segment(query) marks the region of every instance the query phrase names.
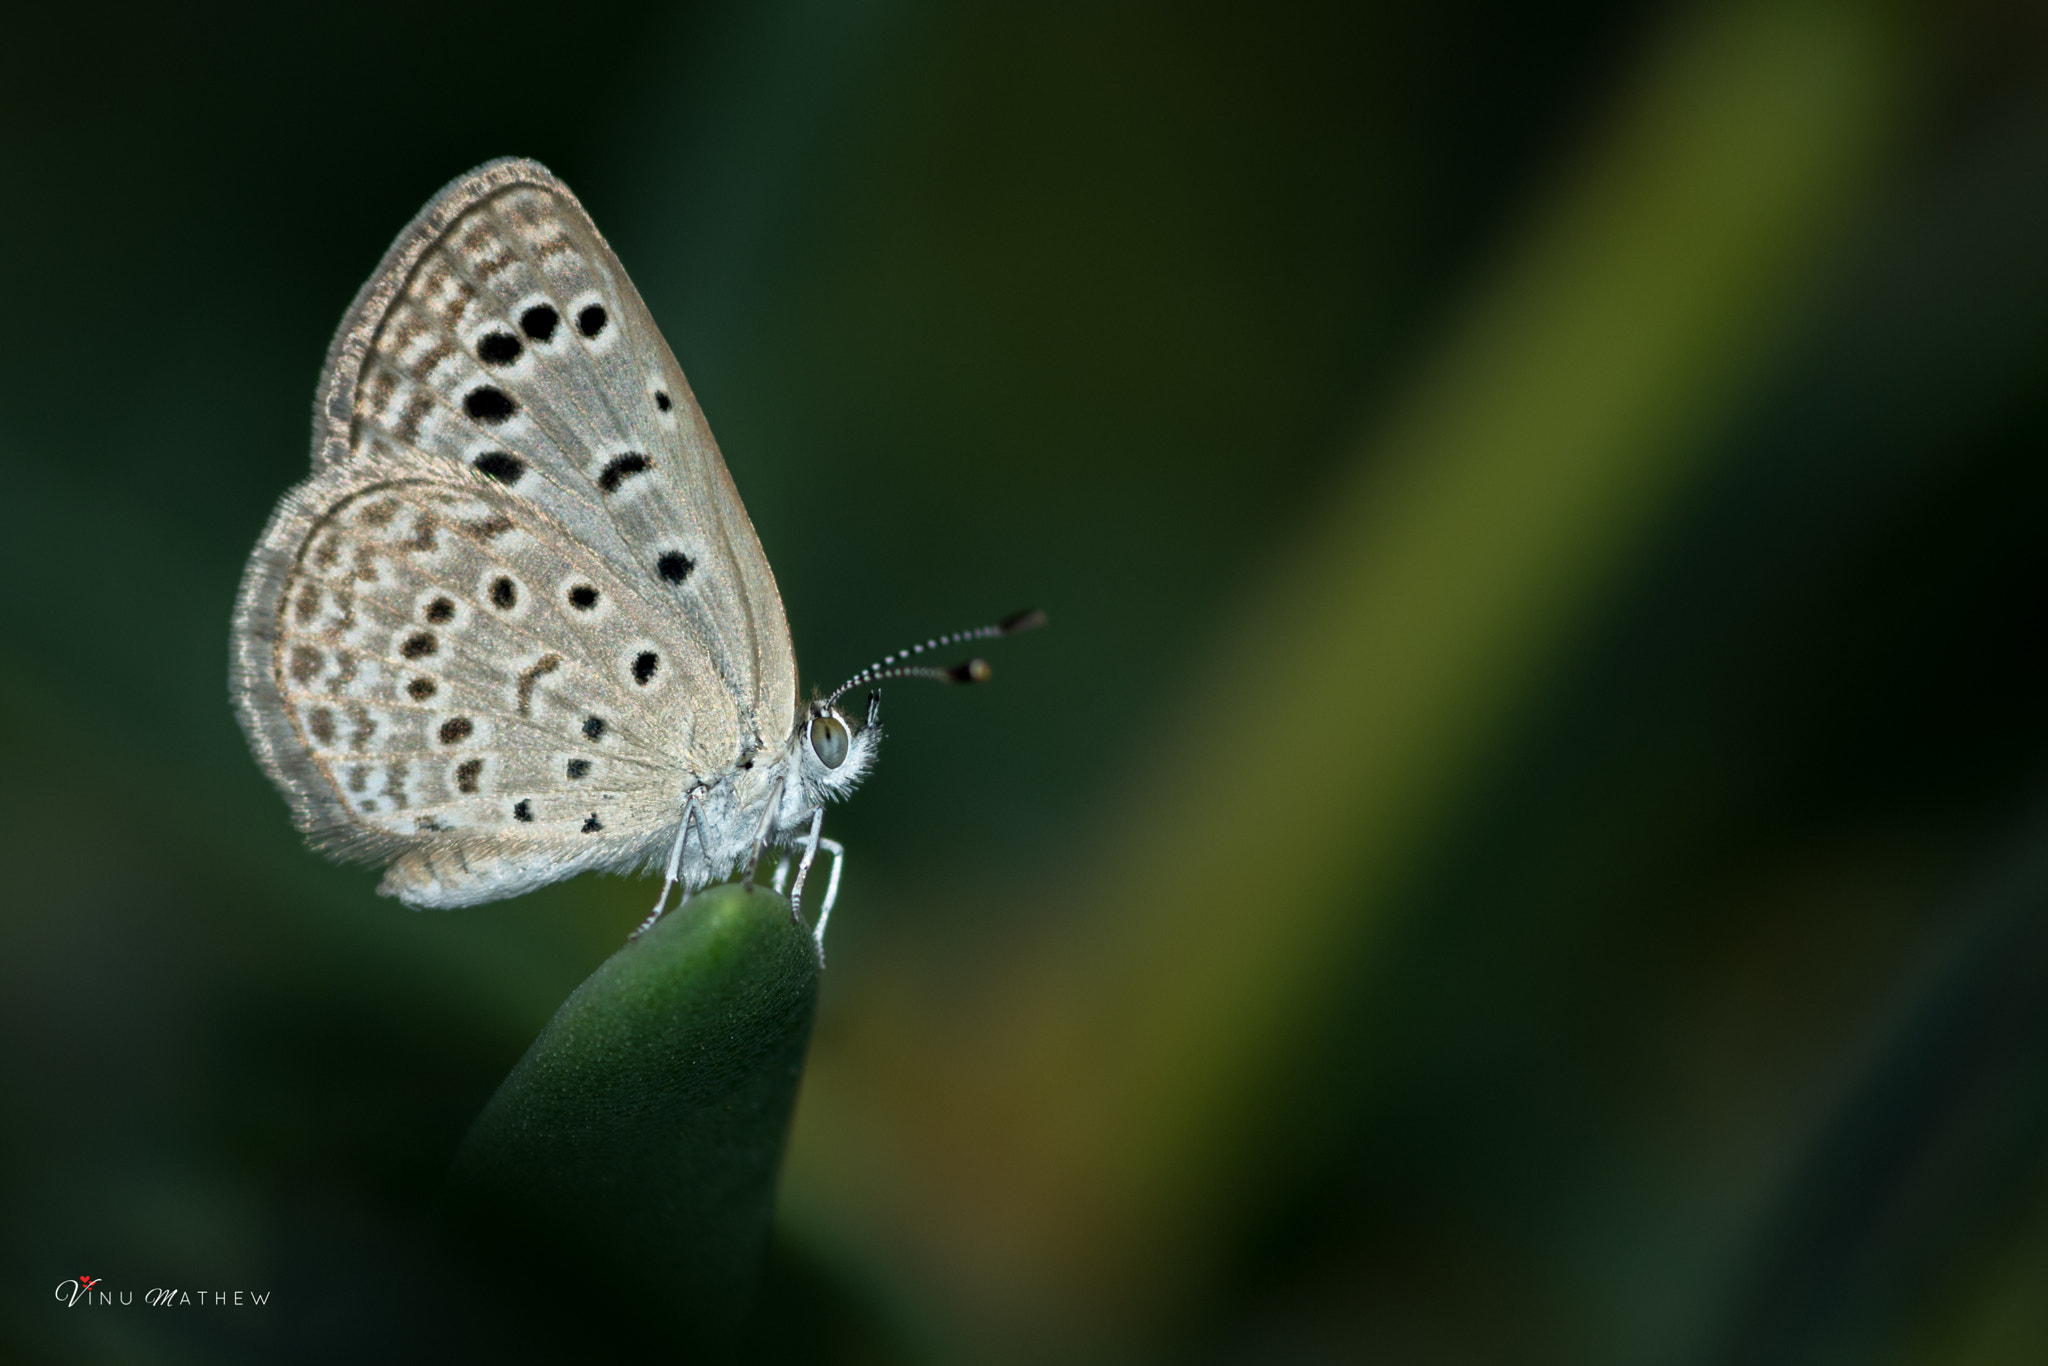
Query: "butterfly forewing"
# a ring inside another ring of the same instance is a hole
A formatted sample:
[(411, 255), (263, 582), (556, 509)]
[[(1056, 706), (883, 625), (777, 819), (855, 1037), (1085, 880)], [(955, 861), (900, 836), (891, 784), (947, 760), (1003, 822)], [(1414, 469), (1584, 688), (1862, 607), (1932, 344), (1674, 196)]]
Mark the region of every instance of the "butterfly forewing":
[(323, 412), (346, 411), (349, 457), (387, 444), (421, 449), (483, 471), (544, 508), (584, 544), (661, 584), (666, 602), (713, 643), (729, 689), (765, 743), (783, 740), (795, 713), (795, 662), (772, 574), (689, 386), (620, 263), (567, 189), (533, 163), (501, 161), (453, 184), (432, 202), (386, 260), (396, 286), (365, 291), (365, 305), (343, 327), (361, 338), (335, 346)]

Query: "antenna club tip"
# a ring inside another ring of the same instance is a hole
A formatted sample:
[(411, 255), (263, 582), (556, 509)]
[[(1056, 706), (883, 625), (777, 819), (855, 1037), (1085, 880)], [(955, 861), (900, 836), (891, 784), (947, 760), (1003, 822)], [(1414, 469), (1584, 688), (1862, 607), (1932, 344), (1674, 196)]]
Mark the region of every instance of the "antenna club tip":
[(1047, 614), (1041, 609), (1032, 608), (1014, 613), (998, 623), (998, 631), (1005, 636), (1012, 635), (1039, 628), (1047, 624)]
[(951, 681), (963, 683), (985, 683), (993, 677), (993, 669), (986, 660), (977, 657), (969, 660), (946, 671), (946, 675)]

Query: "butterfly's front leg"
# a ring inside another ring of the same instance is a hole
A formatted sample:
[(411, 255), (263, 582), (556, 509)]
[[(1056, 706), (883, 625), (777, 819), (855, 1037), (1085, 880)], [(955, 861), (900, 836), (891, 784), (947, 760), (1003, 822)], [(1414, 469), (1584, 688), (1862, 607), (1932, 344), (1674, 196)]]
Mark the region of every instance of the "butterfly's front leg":
[(843, 864), (844, 850), (842, 843), (820, 836), (818, 845), (831, 855), (833, 860), (826, 890), (814, 934), (821, 967), (823, 963), (823, 944), (826, 926), (837, 897)]
[(803, 887), (820, 843), (823, 811), (822, 805), (810, 813), (809, 829), (802, 841), (803, 846), (790, 896), (791, 913), (797, 924), (803, 926), (800, 910)]
[(797, 860), (797, 882), (788, 891), (788, 911), (799, 925), (803, 924), (803, 916), (799, 907), (803, 907), (803, 880), (811, 876), (811, 860), (817, 857), (817, 842), (825, 824), (825, 809), (818, 807), (811, 814), (811, 828), (803, 838), (803, 856)]
[(837, 896), (843, 864), (844, 848), (839, 842), (821, 837), (823, 807), (812, 812), (811, 824), (791, 894), (791, 914), (801, 926), (800, 904), (802, 889), (812, 862), (821, 848), (833, 857), (832, 867), (818, 921), (812, 932), (821, 968), (824, 963), (823, 945), (825, 929)]

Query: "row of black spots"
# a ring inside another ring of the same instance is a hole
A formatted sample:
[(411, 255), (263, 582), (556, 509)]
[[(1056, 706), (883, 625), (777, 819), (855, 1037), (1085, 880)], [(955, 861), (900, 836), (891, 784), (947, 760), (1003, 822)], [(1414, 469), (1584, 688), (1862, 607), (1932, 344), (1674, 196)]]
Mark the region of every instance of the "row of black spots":
[(440, 625), (451, 621), (455, 614), (455, 604), (449, 597), (442, 595), (434, 598), (423, 608), (423, 615), (429, 623)]
[[(519, 328), (529, 340), (545, 344), (551, 340), (560, 323), (560, 315), (551, 304), (541, 303), (528, 307), (519, 316)], [(479, 356), (490, 363), (508, 364), (517, 359), (518, 351), (514, 349), (506, 354), (505, 341), (518, 348), (518, 340), (508, 334), (494, 333), (485, 337), (479, 345)], [(610, 322), (607, 310), (600, 303), (592, 303), (580, 310), (576, 319), (577, 330), (587, 339), (596, 339)]]
[(449, 746), (457, 745), (471, 736), (475, 729), (473, 721), (466, 716), (454, 716), (443, 722), (438, 731), (438, 737), (441, 744)]
[(614, 457), (604, 467), (598, 477), (598, 485), (606, 494), (615, 493), (627, 477), (646, 471), (652, 467), (652, 463), (646, 455), (636, 452), (627, 452)]
[[(524, 351), (519, 338), (508, 331), (492, 331), (479, 338), (477, 345), (478, 358), (487, 365), (502, 367), (516, 363)], [(527, 308), (520, 316), (520, 329), (530, 339), (545, 344), (551, 339), (559, 324), (559, 314), (551, 305), (540, 304)], [(596, 339), (609, 323), (608, 313), (601, 304), (593, 303), (580, 310), (576, 319), (578, 331), (587, 339)]]
[(600, 591), (590, 584), (576, 584), (569, 589), (567, 596), (569, 603), (577, 610), (587, 612), (592, 610), (598, 605)]
[(656, 569), (661, 578), (671, 584), (682, 584), (694, 567), (694, 562), (681, 552), (672, 550), (660, 555), (656, 561)]
[(655, 675), (660, 663), (658, 654), (653, 650), (639, 652), (631, 667), (632, 676), (637, 684), (644, 687), (650, 683)]
[(472, 461), (473, 468), (507, 487), (516, 485), (526, 472), (526, 462), (506, 452), (492, 451), (477, 455)]
[(517, 413), (517, 403), (503, 390), (493, 385), (484, 385), (470, 391), (464, 398), (464, 409), (471, 419), (489, 425), (500, 425), (510, 420)]

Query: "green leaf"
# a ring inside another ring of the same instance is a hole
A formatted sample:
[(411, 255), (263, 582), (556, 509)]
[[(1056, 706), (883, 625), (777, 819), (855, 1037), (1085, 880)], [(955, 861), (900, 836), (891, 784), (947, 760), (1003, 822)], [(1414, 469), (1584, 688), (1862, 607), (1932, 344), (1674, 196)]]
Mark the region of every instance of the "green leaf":
[(815, 1012), (819, 970), (812, 942), (779, 895), (724, 886), (696, 897), (610, 957), (565, 1002), (481, 1112), (457, 1156), (441, 1208), (449, 1228), (523, 1283), (603, 1305), (606, 1321), (697, 1356), (731, 1350), (761, 1262), (772, 1217), (776, 1181)]

